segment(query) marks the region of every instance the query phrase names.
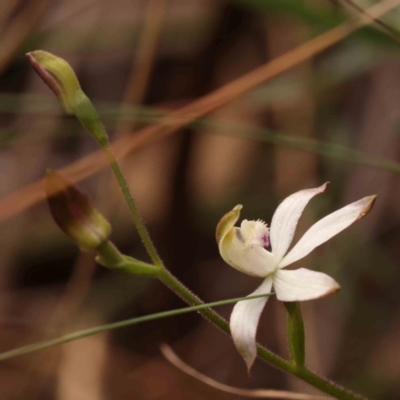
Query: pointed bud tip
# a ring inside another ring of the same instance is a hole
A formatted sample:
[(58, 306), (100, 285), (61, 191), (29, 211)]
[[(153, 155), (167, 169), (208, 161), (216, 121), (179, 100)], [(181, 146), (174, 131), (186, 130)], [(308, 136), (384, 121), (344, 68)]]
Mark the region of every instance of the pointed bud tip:
[(43, 50), (35, 50), (26, 54), (32, 66), (35, 71), (54, 93), (58, 98), (67, 113), (71, 114), (75, 114), (76, 101), (75, 96), (80, 87), (78, 80), (71, 66), (63, 59)]

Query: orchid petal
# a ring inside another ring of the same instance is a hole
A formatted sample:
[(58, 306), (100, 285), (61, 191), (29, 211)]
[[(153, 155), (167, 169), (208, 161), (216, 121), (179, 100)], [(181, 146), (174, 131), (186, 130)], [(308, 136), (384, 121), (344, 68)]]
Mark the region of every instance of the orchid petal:
[(277, 300), (290, 302), (295, 301), (302, 301), (314, 299), (328, 295), (335, 292), (340, 289), (339, 284), (331, 277), (323, 273), (309, 270), (304, 268), (302, 268), (295, 270), (279, 270), (275, 273), (273, 282)]
[(304, 209), (310, 200), (316, 195), (324, 192), (326, 189), (328, 182), (317, 188), (302, 190), (288, 197), (279, 205), (274, 214), (271, 223), (270, 236), (272, 252), (279, 262), (281, 260), (287, 251), (293, 239), (298, 221)]
[(283, 259), (280, 263), (278, 267), (283, 268), (306, 256), (317, 247), (330, 239), (366, 215), (371, 209), (377, 196), (369, 196), (340, 209), (335, 212), (330, 214), (317, 222), (305, 233), (299, 241)]
[[(268, 297), (254, 299), (241, 301), (236, 304), (232, 312), (230, 319), (230, 328), (233, 340), (237, 349), (246, 362), (249, 372), (257, 355), (256, 340), (256, 332), (260, 316), (265, 305), (268, 299)], [(267, 277), (259, 287), (249, 296), (252, 296), (271, 293), (272, 285), (272, 277)]]

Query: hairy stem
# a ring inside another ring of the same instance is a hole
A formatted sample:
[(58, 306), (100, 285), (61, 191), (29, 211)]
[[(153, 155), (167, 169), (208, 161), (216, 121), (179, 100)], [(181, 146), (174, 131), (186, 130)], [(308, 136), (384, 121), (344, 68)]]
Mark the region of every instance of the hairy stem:
[(53, 339), (35, 343), (17, 348), (0, 354), (0, 361), (2, 361), (57, 345), (73, 341), (104, 332), (137, 324), (153, 320), (160, 319), (196, 311), (209, 307), (215, 307), (234, 303), (238, 301), (248, 300), (254, 298), (259, 298), (267, 295), (260, 295), (256, 296), (251, 296), (243, 298), (237, 298), (225, 300), (189, 307), (162, 312), (116, 322), (72, 333)]
[(304, 366), (305, 362), (305, 340), (304, 325), (299, 302), (283, 302), (284, 305), (288, 312), (287, 319), (287, 332), (290, 354), (291, 354), (292, 362), (297, 366)]
[[(261, 359), (290, 374), (294, 375), (318, 389), (340, 400), (367, 400), (362, 395), (354, 393), (343, 387), (319, 375), (303, 366), (297, 366), (275, 354), (257, 343), (258, 355)], [(204, 303), (198, 297), (187, 288), (174, 276), (165, 268), (160, 272), (159, 279), (175, 293), (190, 305), (199, 305)], [(205, 308), (198, 311), (201, 315), (218, 328), (230, 336), (229, 323), (221, 316), (213, 310), (209, 308)]]
[(139, 213), (138, 209), (132, 196), (124, 176), (114, 155), (109, 145), (102, 146), (102, 147), (109, 161), (109, 162), (127, 203), (131, 214), (141, 239), (153, 263), (158, 267), (162, 267), (163, 263), (154, 245), (153, 244), (148, 231)]

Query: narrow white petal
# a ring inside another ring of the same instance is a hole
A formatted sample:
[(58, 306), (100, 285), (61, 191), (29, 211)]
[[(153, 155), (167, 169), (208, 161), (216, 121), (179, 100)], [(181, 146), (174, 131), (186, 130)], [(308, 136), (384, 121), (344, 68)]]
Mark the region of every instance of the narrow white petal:
[(270, 237), (272, 252), (276, 257), (279, 262), (281, 260), (287, 251), (292, 241), (298, 221), (304, 209), (310, 200), (316, 195), (324, 192), (326, 189), (328, 182), (317, 188), (302, 190), (288, 197), (279, 205), (274, 214), (271, 222), (270, 233)]
[(335, 292), (340, 289), (339, 284), (331, 277), (323, 273), (309, 270), (304, 268), (301, 268), (297, 270), (279, 270), (275, 273), (273, 283), (277, 299), (281, 301), (301, 301), (315, 299)]
[[(237, 349), (246, 362), (249, 372), (253, 364), (257, 354), (256, 343), (256, 333), (259, 320), (262, 311), (269, 297), (265, 297), (256, 299), (241, 301), (236, 304), (232, 312), (230, 319), (230, 327), (233, 340)], [(250, 295), (251, 296), (262, 294), (267, 294), (271, 292), (272, 284), (272, 277), (267, 277), (259, 287), (259, 288)]]
[(277, 264), (273, 255), (264, 248), (256, 244), (247, 244), (241, 232), (240, 228), (233, 228), (233, 231), (222, 240), (219, 247), (220, 253), (224, 261), (234, 268), (242, 272), (252, 276), (264, 278), (269, 273), (275, 269)]
[(302, 237), (299, 241), (283, 259), (280, 263), (278, 267), (283, 268), (304, 257), (317, 247), (330, 239), (366, 215), (371, 209), (375, 200), (376, 196), (369, 196), (351, 204), (332, 213), (315, 223)]

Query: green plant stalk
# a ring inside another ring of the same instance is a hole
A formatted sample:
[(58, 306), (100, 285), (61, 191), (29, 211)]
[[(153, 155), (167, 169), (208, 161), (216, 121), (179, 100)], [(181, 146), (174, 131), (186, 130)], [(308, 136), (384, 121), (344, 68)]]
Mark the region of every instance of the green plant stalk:
[(290, 352), (292, 361), (296, 367), (304, 366), (305, 360), (305, 344), (304, 323), (302, 317), (301, 310), (299, 302), (283, 302), (284, 305), (288, 313), (287, 316), (287, 332), (289, 347)]
[(80, 339), (107, 331), (125, 327), (153, 320), (165, 318), (202, 310), (210, 307), (214, 307), (231, 304), (240, 301), (268, 296), (272, 294), (267, 295), (261, 295), (223, 300), (210, 303), (162, 312), (112, 323), (68, 334), (58, 338), (36, 343), (5, 352), (0, 354), (0, 361), (2, 361), (19, 356), (37, 351), (46, 348)]
[(105, 240), (96, 250), (98, 254), (96, 258), (96, 262), (103, 266), (111, 268), (118, 268), (120, 264), (124, 263), (124, 256), (116, 247), (110, 240)]
[[(299, 378), (325, 393), (341, 400), (367, 400), (367, 398), (359, 394), (353, 392), (333, 382), (326, 378), (319, 375), (302, 365), (297, 365), (280, 357), (259, 344), (257, 345), (258, 356), (263, 360), (282, 370)], [(176, 294), (186, 302), (191, 305), (197, 305), (204, 304), (198, 297), (187, 288), (174, 276), (165, 268), (160, 273), (158, 278)], [(229, 324), (225, 319), (213, 310), (209, 308), (199, 309), (199, 313), (210, 322), (225, 333), (231, 336)]]
[(154, 265), (161, 268), (163, 265), (162, 261), (158, 254), (156, 249), (153, 245), (148, 231), (142, 220), (137, 207), (128, 187), (127, 183), (118, 163), (110, 146), (107, 133), (94, 106), (91, 101), (81, 89), (76, 91), (72, 101), (73, 107), (72, 112), (83, 126), (94, 138), (100, 145), (104, 152), (107, 158), (124, 196), (140, 237)]
[(163, 267), (163, 263), (154, 245), (153, 244), (148, 231), (144, 224), (140, 215), (138, 209), (132, 196), (124, 176), (115, 157), (109, 144), (102, 146), (102, 147), (109, 161), (109, 162), (127, 203), (134, 222), (138, 231), (140, 237), (152, 261), (156, 267)]
[(107, 240), (95, 249), (98, 254), (96, 258), (96, 262), (109, 269), (120, 270), (126, 273), (137, 275), (157, 277), (161, 268), (154, 265), (146, 263), (128, 256), (121, 253), (111, 241)]

